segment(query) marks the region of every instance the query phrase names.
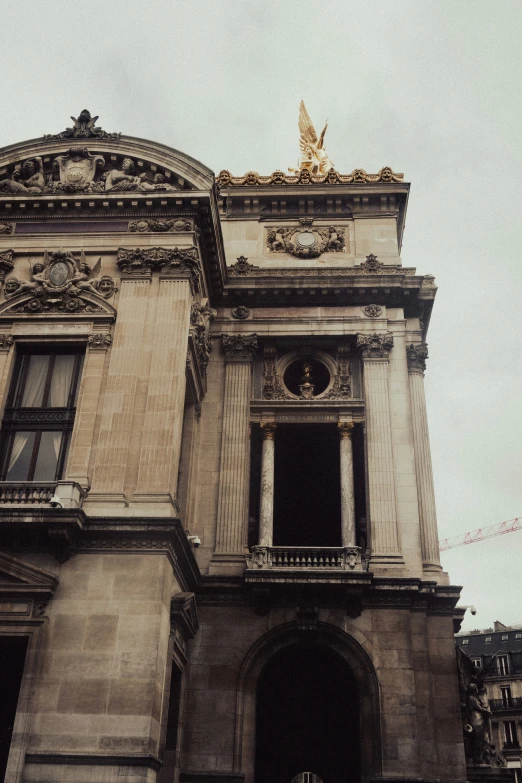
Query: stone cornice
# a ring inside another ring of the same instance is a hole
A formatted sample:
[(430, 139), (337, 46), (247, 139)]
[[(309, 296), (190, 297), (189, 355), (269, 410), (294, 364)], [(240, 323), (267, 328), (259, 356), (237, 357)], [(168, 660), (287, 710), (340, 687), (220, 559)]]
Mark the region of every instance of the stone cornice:
[(282, 171), (278, 170), (267, 176), (260, 175), (252, 170), (241, 177), (234, 176), (227, 170), (222, 170), (216, 179), (217, 185), (221, 188), (263, 186), (272, 185), (276, 186), (285, 185), (320, 185), (386, 183), (404, 182), (404, 173), (396, 173), (389, 167), (384, 167), (376, 174), (368, 174), (364, 169), (355, 169), (351, 174), (343, 175), (332, 168), (324, 175), (313, 175), (306, 169), (302, 169), (294, 174), (287, 174)]

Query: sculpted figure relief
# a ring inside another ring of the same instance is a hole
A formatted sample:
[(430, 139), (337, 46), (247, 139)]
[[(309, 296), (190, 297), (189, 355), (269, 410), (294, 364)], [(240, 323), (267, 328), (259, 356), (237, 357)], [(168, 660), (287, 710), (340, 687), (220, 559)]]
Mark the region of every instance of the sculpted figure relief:
[(107, 176), (105, 183), (105, 187), (106, 191), (173, 191), (177, 189), (173, 186), (166, 183), (164, 175), (156, 172), (151, 183), (144, 173), (136, 177), (134, 162), (129, 158), (125, 158), (122, 162), (120, 170), (116, 169), (111, 170)]
[(39, 194), (45, 189), (45, 180), (43, 172), (43, 164), (41, 156), (34, 159), (29, 159), (20, 164), (16, 165), (11, 178), (6, 178), (0, 181), (0, 192), (21, 193), (26, 193)]

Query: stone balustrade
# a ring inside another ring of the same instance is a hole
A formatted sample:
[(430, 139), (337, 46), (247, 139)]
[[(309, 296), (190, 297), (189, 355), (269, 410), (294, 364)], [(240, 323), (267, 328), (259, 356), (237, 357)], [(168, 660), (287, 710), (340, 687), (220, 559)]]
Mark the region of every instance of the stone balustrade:
[(35, 505), (48, 504), (55, 493), (56, 487), (56, 482), (45, 482), (40, 483), (28, 482), (0, 482), (0, 504)]
[(304, 547), (282, 546), (253, 546), (248, 568), (254, 569), (319, 569), (352, 570), (361, 568), (361, 551), (359, 547)]

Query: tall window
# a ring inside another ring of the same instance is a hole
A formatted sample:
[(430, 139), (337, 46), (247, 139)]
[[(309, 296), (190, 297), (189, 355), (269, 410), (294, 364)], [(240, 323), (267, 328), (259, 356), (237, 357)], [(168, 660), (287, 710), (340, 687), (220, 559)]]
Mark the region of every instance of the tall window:
[(83, 356), (78, 350), (73, 349), (69, 351), (35, 351), (22, 353), (18, 356), (2, 427), (2, 460), (1, 479), (9, 481), (54, 481), (61, 478), (66, 460), (70, 437), (74, 421), (76, 401)]
[(509, 674), (509, 657), (506, 655), (502, 655), (497, 657), (497, 674), (501, 676), (505, 676)]
[(508, 686), (501, 686), (500, 689), (502, 701), (504, 707), (510, 707), (512, 698), (511, 688), (508, 684)]
[(516, 725), (516, 721), (504, 721), (504, 726), (505, 746), (510, 746), (514, 747), (518, 746), (518, 742)]

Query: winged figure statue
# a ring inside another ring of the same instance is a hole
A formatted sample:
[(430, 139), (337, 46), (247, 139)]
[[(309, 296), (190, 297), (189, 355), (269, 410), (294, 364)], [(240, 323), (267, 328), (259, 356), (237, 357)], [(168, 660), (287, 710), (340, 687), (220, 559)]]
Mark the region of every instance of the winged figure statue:
[(334, 165), (328, 156), (324, 147), (324, 138), (328, 125), (327, 121), (318, 139), (318, 137), (305, 105), (301, 100), (299, 112), (300, 150), (301, 150), (300, 169), (308, 169), (312, 175), (326, 174)]

